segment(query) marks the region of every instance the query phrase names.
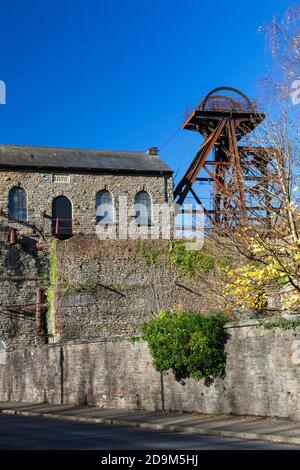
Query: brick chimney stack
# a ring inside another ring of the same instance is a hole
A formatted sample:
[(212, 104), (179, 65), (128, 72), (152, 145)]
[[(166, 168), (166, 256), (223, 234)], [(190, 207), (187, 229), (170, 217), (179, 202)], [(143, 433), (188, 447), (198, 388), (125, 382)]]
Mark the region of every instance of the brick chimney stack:
[(151, 147), (147, 150), (147, 154), (149, 157), (158, 156), (158, 147)]

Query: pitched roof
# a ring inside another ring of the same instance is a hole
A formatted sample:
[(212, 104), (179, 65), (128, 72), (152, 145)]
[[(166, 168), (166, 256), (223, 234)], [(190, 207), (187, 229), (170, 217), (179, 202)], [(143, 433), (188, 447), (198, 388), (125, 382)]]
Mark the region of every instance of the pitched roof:
[(72, 171), (124, 173), (133, 173), (142, 174), (146, 173), (157, 174), (169, 174), (173, 173), (172, 169), (162, 160), (157, 156), (150, 155), (154, 152), (121, 151), (81, 149), (50, 147), (30, 146), (12, 145), (2, 144), (0, 147), (0, 168), (27, 169), (59, 170)]

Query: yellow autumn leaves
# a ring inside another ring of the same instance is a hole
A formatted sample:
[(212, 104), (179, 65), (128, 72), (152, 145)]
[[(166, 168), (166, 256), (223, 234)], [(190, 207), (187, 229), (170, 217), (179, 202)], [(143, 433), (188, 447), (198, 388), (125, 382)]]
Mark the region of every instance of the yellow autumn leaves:
[(271, 247), (252, 238), (249, 243), (250, 252), (254, 255), (258, 255), (254, 261), (247, 261), (236, 266), (225, 269), (225, 276), (226, 282), (223, 291), (227, 304), (233, 307), (241, 310), (254, 309), (261, 310), (267, 307), (269, 297), (277, 293), (280, 297), (282, 308), (286, 309), (300, 305), (300, 293), (298, 289), (298, 274), (300, 255), (300, 251), (297, 244), (292, 244), (286, 247), (278, 246)]

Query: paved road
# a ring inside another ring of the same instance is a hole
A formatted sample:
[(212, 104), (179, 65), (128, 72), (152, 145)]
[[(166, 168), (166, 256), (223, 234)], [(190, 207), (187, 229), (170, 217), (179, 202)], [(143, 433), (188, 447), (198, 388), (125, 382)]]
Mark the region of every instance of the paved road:
[(187, 449), (249, 449), (299, 449), (300, 446), (282, 445), (256, 441), (249, 441), (234, 439), (213, 437), (200, 435), (188, 435), (148, 430), (143, 430), (114, 426), (95, 424), (87, 424), (43, 418), (28, 417), (5, 415), (0, 415), (0, 450), (36, 450), (40, 449), (59, 450), (89, 449), (94, 450), (128, 450), (132, 449), (136, 450)]

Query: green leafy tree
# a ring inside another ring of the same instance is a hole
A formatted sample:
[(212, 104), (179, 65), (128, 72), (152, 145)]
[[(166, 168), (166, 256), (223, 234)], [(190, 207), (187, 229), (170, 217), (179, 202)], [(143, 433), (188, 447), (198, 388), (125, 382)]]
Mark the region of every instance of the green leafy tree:
[(226, 335), (224, 329), (224, 324), (228, 319), (223, 314), (203, 315), (193, 312), (170, 312), (162, 311), (153, 319), (144, 325), (142, 331), (142, 338), (148, 342), (149, 349), (153, 359), (154, 367), (160, 372), (164, 374), (171, 370), (174, 372), (176, 380), (181, 382), (190, 377), (196, 380), (205, 379), (207, 384), (214, 378), (224, 376), (225, 372), (226, 355), (225, 350)]

